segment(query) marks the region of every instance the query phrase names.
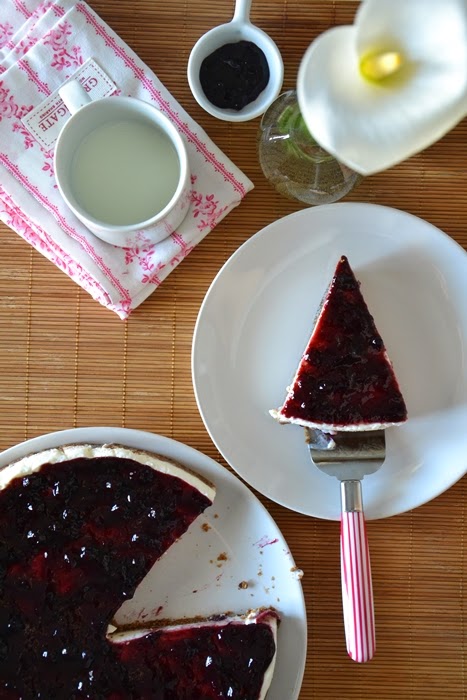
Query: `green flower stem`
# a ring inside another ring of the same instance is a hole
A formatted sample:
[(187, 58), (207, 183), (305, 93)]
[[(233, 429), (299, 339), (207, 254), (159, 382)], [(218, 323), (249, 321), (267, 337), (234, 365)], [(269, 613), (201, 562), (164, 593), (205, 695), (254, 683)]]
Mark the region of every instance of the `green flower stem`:
[(332, 157), (319, 146), (311, 134), (298, 107), (293, 105), (288, 105), (278, 118), (277, 127), (280, 133), (289, 137), (284, 143), (291, 156), (298, 158), (305, 158), (315, 163), (327, 161)]

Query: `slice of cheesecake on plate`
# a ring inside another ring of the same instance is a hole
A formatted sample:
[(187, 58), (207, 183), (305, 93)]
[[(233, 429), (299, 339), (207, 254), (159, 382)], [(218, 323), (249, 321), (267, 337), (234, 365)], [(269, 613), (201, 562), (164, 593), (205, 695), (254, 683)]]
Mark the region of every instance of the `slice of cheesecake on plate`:
[(282, 406), (269, 412), (279, 423), (291, 423), (328, 432), (376, 430), (403, 423), (407, 420), (407, 409), (383, 341), (361, 292), (360, 286), (346, 257), (342, 256), (337, 264), (334, 275), (323, 298), (315, 319), (314, 327)]

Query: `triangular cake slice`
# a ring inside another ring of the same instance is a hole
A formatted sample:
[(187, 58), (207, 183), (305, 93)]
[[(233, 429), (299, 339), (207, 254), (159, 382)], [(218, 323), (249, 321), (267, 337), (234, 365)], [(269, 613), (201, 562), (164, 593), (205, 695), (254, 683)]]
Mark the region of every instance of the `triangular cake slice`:
[(34, 453), (0, 470), (0, 698), (15, 700), (33, 698), (98, 698), (120, 700), (143, 698), (169, 698), (173, 700), (215, 700), (232, 696), (263, 700), (270, 683), (275, 661), (277, 614), (273, 609), (193, 621), (166, 621), (156, 630), (118, 630), (110, 624), (123, 602), (134, 595), (135, 589), (158, 560), (214, 500), (215, 487), (180, 464), (159, 455), (119, 445), (96, 445), (76, 444)]
[(407, 409), (383, 341), (361, 292), (359, 284), (346, 257), (342, 256), (337, 264), (333, 278), (324, 296), (317, 314), (314, 327), (282, 407), (270, 412), (280, 423), (294, 423), (306, 427), (318, 428), (326, 432), (374, 430), (400, 424), (407, 420)]

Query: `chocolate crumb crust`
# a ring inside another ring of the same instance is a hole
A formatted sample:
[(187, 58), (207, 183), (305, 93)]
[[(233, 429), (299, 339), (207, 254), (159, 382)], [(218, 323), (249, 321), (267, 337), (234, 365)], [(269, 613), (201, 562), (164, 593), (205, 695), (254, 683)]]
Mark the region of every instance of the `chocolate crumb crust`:
[(245, 620), (250, 616), (252, 620), (259, 619), (270, 616), (275, 617), (279, 626), (280, 622), (280, 614), (274, 606), (269, 607), (261, 606), (263, 607), (253, 608), (245, 612), (239, 613), (231, 610), (220, 613), (207, 616), (192, 616), (185, 618), (174, 619), (168, 618), (163, 618), (156, 620), (140, 622), (117, 626), (113, 619), (110, 624), (115, 628), (109, 635), (110, 638), (119, 633), (133, 631), (151, 631), (181, 625), (212, 623), (220, 623)]

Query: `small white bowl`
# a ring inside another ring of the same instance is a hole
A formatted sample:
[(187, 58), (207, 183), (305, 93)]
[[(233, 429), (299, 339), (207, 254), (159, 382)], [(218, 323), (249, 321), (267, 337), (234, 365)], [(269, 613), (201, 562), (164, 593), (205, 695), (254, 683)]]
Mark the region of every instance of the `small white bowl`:
[[(235, 12), (232, 21), (215, 27), (202, 36), (194, 46), (190, 54), (187, 71), (188, 80), (193, 96), (201, 107), (212, 116), (225, 121), (238, 122), (250, 120), (263, 114), (279, 94), (282, 87), (284, 67), (281, 55), (275, 42), (262, 30), (251, 23), (249, 17), (250, 0), (237, 0)], [(243, 40), (251, 42), (263, 51), (268, 64), (270, 73), (268, 84), (256, 99), (239, 110), (217, 107), (210, 102), (204, 92), (200, 82), (200, 70), (203, 60), (217, 49), (229, 43), (236, 43)]]

